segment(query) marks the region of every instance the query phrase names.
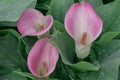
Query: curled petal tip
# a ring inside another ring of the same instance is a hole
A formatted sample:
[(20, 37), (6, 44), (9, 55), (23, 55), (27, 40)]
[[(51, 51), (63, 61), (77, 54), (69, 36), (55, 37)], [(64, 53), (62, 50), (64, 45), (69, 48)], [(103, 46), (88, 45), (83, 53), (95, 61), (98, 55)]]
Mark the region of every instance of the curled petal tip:
[(41, 35), (45, 33), (51, 28), (53, 23), (53, 19), (52, 16), (48, 15), (50, 16), (45, 16), (39, 11), (35, 9), (28, 9), (24, 10), (17, 23), (17, 27), (19, 32), (24, 36), (36, 36)]

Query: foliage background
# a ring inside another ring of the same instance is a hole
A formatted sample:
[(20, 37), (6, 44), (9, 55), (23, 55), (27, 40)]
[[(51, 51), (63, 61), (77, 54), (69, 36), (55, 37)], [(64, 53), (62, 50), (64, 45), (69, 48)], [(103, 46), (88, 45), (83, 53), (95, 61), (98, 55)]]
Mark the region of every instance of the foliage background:
[(33, 76), (29, 71), (26, 64), (27, 56), (29, 52), (29, 51), (33, 45), (37, 40), (37, 38), (35, 37), (21, 37), (17, 30), (16, 23), (20, 16), (23, 11), (27, 8), (35, 8), (40, 11), (45, 15), (49, 14), (53, 16), (54, 18), (54, 23), (51, 30), (50, 31), (53, 38), (50, 42), (56, 46), (59, 50), (60, 54), (60, 58), (57, 64), (56, 70), (50, 75), (48, 80), (120, 80), (119, 78), (120, 50), (120, 0), (83, 0), (92, 4), (94, 8), (98, 14), (102, 19), (104, 23), (103, 25), (103, 29), (102, 33), (98, 39), (92, 44), (92, 46), (90, 54), (86, 59), (78, 61), (78, 60), (75, 55), (74, 46), (74, 42), (72, 38), (68, 35), (64, 28), (64, 17), (66, 13), (69, 8), (73, 3), (83, 1), (81, 0), (0, 0), (0, 80), (45, 80), (43, 79), (39, 79)]

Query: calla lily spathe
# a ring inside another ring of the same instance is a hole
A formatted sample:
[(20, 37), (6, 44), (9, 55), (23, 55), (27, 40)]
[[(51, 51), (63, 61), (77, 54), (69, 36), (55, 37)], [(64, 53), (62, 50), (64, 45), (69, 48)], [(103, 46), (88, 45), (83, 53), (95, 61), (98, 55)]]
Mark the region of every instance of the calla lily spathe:
[(78, 58), (83, 58), (87, 57), (90, 51), (91, 44), (100, 34), (102, 30), (102, 24), (103, 24), (101, 19), (96, 13), (91, 5), (87, 2), (83, 2), (79, 3), (76, 3), (72, 5), (66, 14), (65, 19), (65, 27), (67, 31), (70, 35), (75, 41), (75, 48), (76, 54)]
[(39, 11), (34, 9), (26, 9), (22, 14), (19, 19), (17, 23), (18, 30), (22, 35), (23, 36), (38, 36), (43, 34), (47, 32), (51, 27), (53, 23), (53, 19), (52, 16), (49, 15), (45, 16)]
[(27, 62), (28, 67), (31, 73), (37, 77), (41, 78), (42, 77), (48, 77), (54, 70), (56, 66), (56, 64), (58, 60), (59, 56), (57, 48), (50, 43), (48, 38), (45, 38), (38, 40), (34, 45), (29, 53), (28, 57)]

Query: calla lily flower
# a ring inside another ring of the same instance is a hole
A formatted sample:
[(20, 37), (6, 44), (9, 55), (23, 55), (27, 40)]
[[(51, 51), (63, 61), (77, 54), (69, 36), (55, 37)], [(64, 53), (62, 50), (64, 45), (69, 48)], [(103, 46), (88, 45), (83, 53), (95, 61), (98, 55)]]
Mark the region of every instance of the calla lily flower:
[(99, 36), (102, 31), (102, 24), (103, 24), (101, 19), (96, 13), (93, 8), (89, 3), (85, 2), (80, 2), (82, 3), (76, 3), (72, 5), (66, 14), (65, 19), (65, 27), (70, 36), (75, 40), (75, 48), (76, 54), (78, 58), (84, 58), (88, 56), (89, 54), (91, 45), (94, 40)]
[(49, 15), (45, 16), (40, 12), (38, 10), (32, 9), (26, 9), (22, 14), (19, 19), (17, 23), (18, 30), (22, 35), (23, 36), (38, 36), (43, 34), (47, 32), (51, 27), (53, 23), (53, 19), (52, 16)]
[(56, 66), (56, 64), (58, 60), (59, 56), (57, 48), (50, 43), (48, 38), (45, 38), (38, 40), (34, 45), (29, 53), (28, 57), (27, 62), (28, 67), (31, 73), (37, 77), (41, 78), (42, 77), (48, 77), (54, 70)]

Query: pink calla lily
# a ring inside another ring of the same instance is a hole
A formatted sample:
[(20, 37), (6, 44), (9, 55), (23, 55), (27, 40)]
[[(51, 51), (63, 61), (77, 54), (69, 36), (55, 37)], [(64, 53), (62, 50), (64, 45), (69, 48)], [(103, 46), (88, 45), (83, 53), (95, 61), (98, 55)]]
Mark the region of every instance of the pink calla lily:
[(36, 36), (41, 35), (47, 32), (51, 27), (53, 23), (53, 19), (52, 16), (49, 15), (45, 16), (40, 12), (38, 10), (32, 9), (26, 9), (22, 14), (19, 19), (17, 23), (18, 30), (22, 35), (23, 36)]
[(56, 64), (58, 60), (59, 56), (57, 48), (50, 43), (48, 38), (44, 38), (39, 40), (38, 40), (34, 45), (29, 53), (28, 57), (27, 62), (28, 67), (31, 73), (37, 77), (40, 77), (38, 78), (43, 77), (48, 77), (54, 70), (56, 66)]
[(80, 2), (82, 3), (76, 3), (71, 6), (67, 13), (65, 17), (65, 27), (67, 31), (70, 35), (75, 41), (75, 48), (76, 54), (78, 58), (83, 58), (87, 57), (90, 51), (91, 43), (99, 36), (102, 31), (102, 26), (103, 24), (101, 19), (96, 13), (93, 8), (89, 3), (85, 2)]

